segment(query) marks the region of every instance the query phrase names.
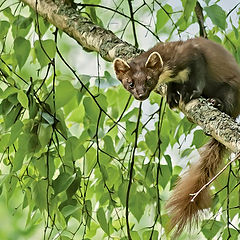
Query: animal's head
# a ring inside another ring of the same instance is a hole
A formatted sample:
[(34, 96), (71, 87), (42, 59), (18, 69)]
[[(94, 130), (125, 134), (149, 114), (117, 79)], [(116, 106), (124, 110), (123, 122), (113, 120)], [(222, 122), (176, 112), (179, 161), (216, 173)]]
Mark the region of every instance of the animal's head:
[(122, 83), (125, 88), (138, 100), (144, 100), (148, 98), (151, 92), (156, 86), (158, 82), (159, 77), (163, 69), (163, 62), (161, 57), (158, 52), (152, 52), (151, 55), (144, 53), (138, 56), (132, 60), (128, 63), (124, 60), (117, 58), (114, 61), (114, 69), (117, 77)]

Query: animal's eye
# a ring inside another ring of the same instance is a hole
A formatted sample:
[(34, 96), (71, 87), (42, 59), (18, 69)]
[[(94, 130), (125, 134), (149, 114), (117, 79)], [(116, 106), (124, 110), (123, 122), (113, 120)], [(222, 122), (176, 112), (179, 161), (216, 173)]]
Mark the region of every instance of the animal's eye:
[(128, 83), (130, 88), (133, 88), (134, 87), (134, 83), (132, 82), (130, 82)]

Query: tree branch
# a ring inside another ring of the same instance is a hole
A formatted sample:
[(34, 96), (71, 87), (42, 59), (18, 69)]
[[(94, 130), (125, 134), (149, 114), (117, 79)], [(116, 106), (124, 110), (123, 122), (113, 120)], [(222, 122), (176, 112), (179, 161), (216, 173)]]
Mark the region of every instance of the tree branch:
[[(93, 24), (88, 18), (82, 17), (80, 12), (64, 4), (63, 0), (40, 0), (23, 0), (21, 1), (27, 4), (33, 9), (38, 12), (38, 14), (73, 38), (86, 49), (98, 52), (106, 60), (111, 61), (116, 57), (120, 57), (127, 60), (141, 53), (141, 51), (120, 39), (110, 31)], [(232, 151), (237, 153), (240, 149), (240, 126), (232, 118), (209, 105), (206, 100), (202, 99), (190, 101), (190, 104), (180, 106), (180, 110), (193, 122), (201, 126), (206, 133), (211, 135), (220, 142)], [(158, 87), (157, 92), (164, 95), (164, 93), (160, 87)]]
[(84, 48), (91, 51), (95, 51), (99, 53), (105, 60), (112, 61), (116, 57), (120, 57), (126, 59), (128, 59), (141, 53), (141, 51), (135, 47), (123, 41), (110, 31), (100, 27), (92, 23), (90, 19), (83, 17), (79, 11), (64, 3), (64, 0), (52, 1), (54, 0), (20, 0), (28, 5), (41, 16), (49, 22), (73, 38)]
[(228, 115), (222, 112), (210, 105), (206, 99), (201, 98), (193, 100), (186, 105), (182, 104), (182, 106), (180, 106), (180, 110), (193, 122), (203, 128), (204, 132), (212, 136), (218, 141), (224, 145), (230, 150), (234, 152), (239, 152), (240, 148), (240, 125), (237, 124), (235, 120)]

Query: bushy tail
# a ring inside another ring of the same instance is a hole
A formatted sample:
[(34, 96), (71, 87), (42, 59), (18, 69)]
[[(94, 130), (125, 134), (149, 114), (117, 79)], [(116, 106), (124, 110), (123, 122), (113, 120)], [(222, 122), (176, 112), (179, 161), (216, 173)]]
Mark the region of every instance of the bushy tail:
[(194, 200), (194, 202), (190, 202), (193, 196), (189, 195), (199, 191), (212, 177), (216, 175), (218, 169), (221, 164), (224, 152), (225, 147), (220, 143), (216, 140), (212, 138), (209, 143), (205, 145), (200, 153), (200, 161), (196, 164), (191, 167), (182, 177), (178, 182), (167, 205), (167, 209), (169, 210), (169, 214), (171, 219), (171, 224), (170, 228), (176, 228), (175, 234), (176, 236), (180, 234), (186, 225), (187, 225), (191, 228), (192, 223), (195, 222), (197, 223), (199, 214), (203, 209), (210, 207), (211, 203), (211, 197), (208, 188), (205, 188)]

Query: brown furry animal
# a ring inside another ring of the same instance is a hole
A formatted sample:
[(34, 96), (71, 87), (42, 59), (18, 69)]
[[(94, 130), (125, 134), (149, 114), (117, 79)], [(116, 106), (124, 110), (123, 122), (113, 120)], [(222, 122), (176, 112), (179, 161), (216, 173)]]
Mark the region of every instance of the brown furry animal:
[[(160, 43), (146, 52), (127, 62), (118, 58), (114, 60), (114, 67), (117, 77), (122, 83), (125, 88), (138, 100), (145, 100), (159, 83), (166, 83), (168, 87), (167, 90), (167, 101), (170, 107), (177, 107), (181, 98), (186, 104), (192, 99), (202, 96), (206, 98), (210, 98), (214, 105), (224, 112), (235, 118), (240, 114), (240, 69), (233, 56), (225, 49), (220, 45), (212, 41), (202, 38), (196, 38), (185, 41), (181, 41), (166, 43)], [(198, 218), (199, 213), (204, 209), (210, 207), (211, 203), (211, 198), (209, 193), (209, 189), (205, 189), (191, 202), (192, 196), (189, 195), (195, 193), (204, 185), (216, 174), (221, 163), (225, 147), (213, 138), (204, 148), (200, 155), (200, 160), (187, 171), (178, 182), (167, 205), (171, 219), (171, 228), (176, 227), (176, 233), (180, 234), (187, 223), (191, 223)]]

